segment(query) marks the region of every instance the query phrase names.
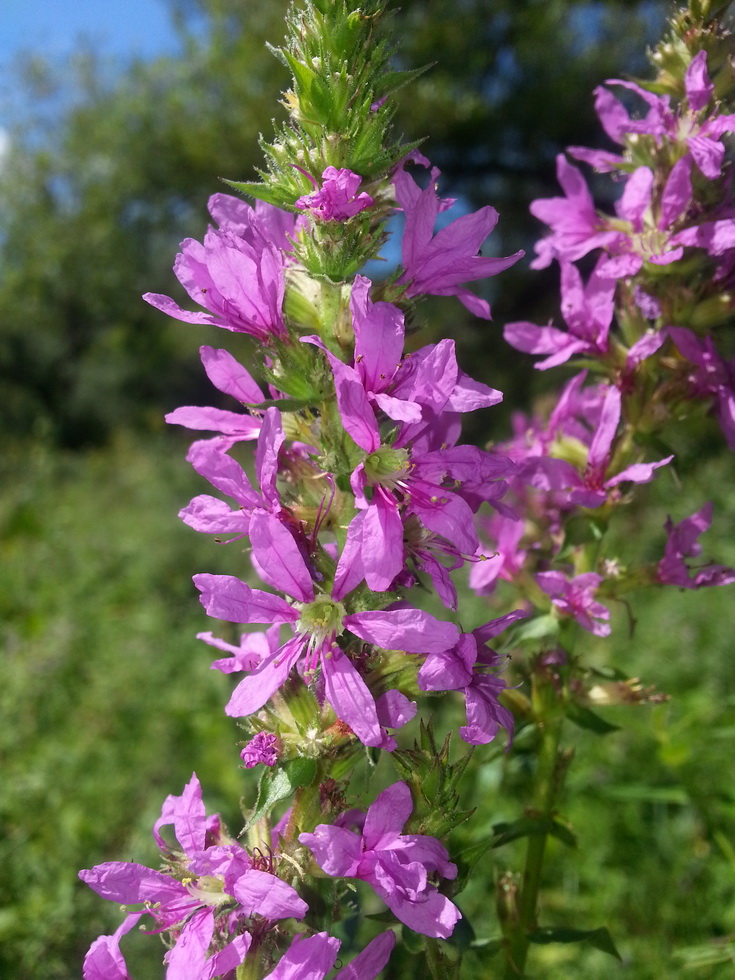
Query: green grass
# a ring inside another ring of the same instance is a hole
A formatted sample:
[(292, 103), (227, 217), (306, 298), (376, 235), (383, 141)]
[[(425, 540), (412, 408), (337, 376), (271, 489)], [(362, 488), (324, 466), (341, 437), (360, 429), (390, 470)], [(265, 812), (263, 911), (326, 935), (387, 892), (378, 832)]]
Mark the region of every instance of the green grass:
[[(209, 627), (190, 580), (194, 571), (244, 572), (242, 545), (219, 546), (180, 524), (175, 511), (205, 487), (184, 461), (185, 442), (171, 433), (142, 443), (122, 436), (109, 450), (66, 456), (37, 448), (6, 452), (1, 469), (5, 488), (0, 505), (0, 619), (4, 652), (0, 667), (0, 750), (2, 769), (0, 864), (0, 976), (21, 980), (78, 978), (85, 949), (97, 934), (115, 929), (121, 913), (77, 880), (77, 870), (107, 860), (157, 861), (150, 828), (167, 793), (178, 793), (195, 769), (203, 784), (207, 806), (237, 827), (238, 800), (253, 781), (238, 768), (238, 729), (222, 712), (231, 680), (209, 668), (211, 653), (194, 635)], [(615, 634), (608, 642), (589, 637), (582, 655), (590, 662), (612, 664), (672, 695), (665, 705), (601, 709), (622, 730), (600, 738), (568, 725), (565, 742), (576, 750), (561, 808), (579, 839), (576, 850), (552, 842), (546, 867), (541, 923), (586, 929), (608, 926), (624, 960), (622, 964), (587, 946), (557, 945), (532, 949), (531, 975), (548, 980), (707, 978), (730, 980), (733, 964), (686, 971), (677, 951), (732, 934), (735, 924), (735, 854), (733, 589), (703, 591), (653, 590), (630, 597), (636, 629), (629, 635), (627, 610), (615, 609)], [(729, 455), (700, 466), (682, 493), (663, 479), (649, 487), (648, 509), (631, 512), (618, 536), (621, 557), (658, 558), (664, 541), (662, 525), (668, 510), (679, 521), (708, 499), (715, 500), (715, 529), (704, 540), (706, 554), (735, 565), (735, 468)], [(468, 803), (479, 808), (467, 829), (456, 832), (453, 847), (489, 832), (493, 822), (518, 817), (526, 800), (529, 760), (522, 750), (492, 761), (480, 750), (465, 783)], [(512, 845), (489, 854), (481, 877), (458, 898), (480, 940), (497, 935), (493, 878), (521, 868), (522, 846)], [(153, 937), (132, 937), (125, 950), (135, 980), (161, 978), (162, 948)], [(462, 977), (494, 977), (498, 962), (471, 951)], [(404, 980), (417, 963), (407, 953), (397, 956), (388, 976)], [(454, 707), (442, 715), (445, 728), (456, 716)], [(469, 617), (478, 618), (483, 610), (473, 601)]]
[(0, 975), (21, 978), (52, 978), (78, 977), (82, 957), (92, 937), (117, 925), (120, 910), (102, 901), (76, 878), (77, 870), (108, 859), (155, 860), (150, 828), (167, 793), (178, 793), (195, 769), (207, 788), (211, 806), (234, 815), (242, 789), (236, 748), (237, 728), (222, 712), (228, 683), (224, 675), (209, 669), (211, 651), (194, 636), (208, 625), (190, 577), (197, 570), (233, 571), (243, 561), (237, 545), (220, 548), (182, 525), (175, 513), (202, 484), (183, 459), (184, 447), (174, 438), (140, 447), (123, 439), (109, 451), (59, 457), (40, 448), (4, 458), (5, 487), (1, 508), (0, 614), (4, 652), (0, 670), (0, 744), (4, 788), (0, 802), (3, 832), (0, 847), (3, 907), (0, 911)]

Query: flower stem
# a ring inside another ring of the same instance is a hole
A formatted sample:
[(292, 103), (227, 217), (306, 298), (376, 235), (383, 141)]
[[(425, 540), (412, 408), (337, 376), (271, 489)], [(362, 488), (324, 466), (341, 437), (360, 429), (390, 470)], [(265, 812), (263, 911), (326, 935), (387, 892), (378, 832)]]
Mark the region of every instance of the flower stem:
[(538, 899), (549, 827), (562, 779), (566, 760), (559, 750), (563, 716), (558, 716), (540, 724), (540, 738), (531, 812), (540, 821), (540, 832), (528, 836), (525, 864), (516, 909), (516, 914), (505, 927), (506, 961), (505, 980), (516, 980), (524, 976), (529, 944), (528, 934), (536, 927)]

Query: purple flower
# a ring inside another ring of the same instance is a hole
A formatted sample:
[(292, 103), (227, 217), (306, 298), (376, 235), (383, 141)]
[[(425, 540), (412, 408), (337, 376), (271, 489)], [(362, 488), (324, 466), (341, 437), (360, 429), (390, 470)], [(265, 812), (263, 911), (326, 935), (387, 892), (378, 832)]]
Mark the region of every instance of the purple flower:
[[(193, 301), (210, 311), (206, 313), (185, 311), (166, 295), (147, 293), (143, 298), (157, 309), (185, 322), (214, 325), (236, 332), (245, 332), (265, 344), (275, 337), (285, 341), (287, 334), (282, 315), (285, 281), (284, 277), (285, 255), (264, 233), (268, 229), (254, 222), (255, 213), (245, 205), (237, 212), (242, 220), (242, 226), (230, 221), (219, 230), (209, 228), (202, 244), (190, 238), (181, 243), (182, 250), (177, 256), (173, 270)], [(222, 195), (216, 195), (220, 205)]]
[(346, 650), (350, 635), (386, 649), (398, 649), (410, 653), (423, 653), (453, 645), (459, 635), (456, 626), (436, 620), (426, 612), (413, 609), (377, 610), (348, 614), (341, 601), (346, 593), (335, 585), (331, 595), (316, 590), (312, 574), (290, 532), (274, 517), (264, 511), (255, 511), (249, 528), (254, 560), (266, 582), (295, 599), (293, 604), (273, 594), (255, 590), (233, 576), (201, 574), (193, 577), (208, 615), (237, 623), (282, 623), (291, 625), (296, 633), (239, 683), (225, 709), (230, 716), (241, 717), (257, 712), (286, 680), (292, 668), (298, 664), (307, 682), (318, 674), (324, 686), (324, 695), (339, 719), (346, 723), (364, 744), (391, 749), (396, 745), (384, 732), (374, 698)]
[(285, 254), (289, 252), (295, 234), (305, 222), (304, 218), (282, 210), (257, 199), (254, 208), (242, 200), (231, 195), (219, 193), (211, 196), (208, 205), (210, 213), (222, 231), (228, 231), (240, 237), (256, 249), (272, 243)]
[(617, 278), (635, 275), (646, 262), (661, 266), (677, 261), (683, 254), (683, 247), (671, 233), (672, 227), (687, 211), (692, 201), (691, 158), (686, 156), (676, 162), (670, 172), (661, 195), (659, 216), (656, 222), (653, 208), (654, 172), (646, 166), (639, 167), (628, 177), (624, 191), (616, 206), (619, 218), (628, 223), (628, 230), (607, 247), (613, 256), (600, 262), (598, 268), (599, 275)]
[[(430, 346), (405, 359), (398, 370), (393, 367), (403, 345), (403, 325), (389, 303), (371, 304), (368, 295), (369, 281), (358, 276), (352, 298), (356, 338), (355, 366), (347, 365), (328, 351), (316, 336), (303, 339), (322, 348), (331, 366), (343, 428), (366, 455), (349, 478), (359, 512), (349, 525), (346, 543), (336, 572), (335, 585), (345, 595), (364, 579), (372, 590), (385, 592), (404, 569), (404, 521), (413, 517), (426, 529), (451, 543), (454, 556), (474, 554), (478, 546), (472, 515), (483, 499), (494, 500), (505, 488), (501, 478), (514, 468), (508, 460), (468, 446), (432, 450), (435, 440), (447, 446), (451, 441), (449, 433), (459, 413), (483, 405), (495, 404), (501, 397), (497, 391), (471, 381), (458, 369), (452, 341)], [(383, 444), (376, 408), (400, 423), (392, 444)], [(371, 321), (381, 345), (368, 340), (367, 322)]]
[(525, 532), (524, 522), (497, 512), (484, 525), (494, 543), (493, 551), (482, 546), (477, 556), (486, 560), (477, 560), (470, 569), (469, 580), (470, 587), (482, 595), (489, 595), (495, 590), (498, 579), (502, 578), (509, 582), (520, 571), (526, 559), (527, 551), (518, 547)]
[(278, 455), (285, 439), (279, 411), (273, 406), (263, 414), (256, 453), (256, 471), (260, 485), (260, 493), (254, 490), (245, 472), (237, 462), (215, 445), (205, 440), (194, 443), (186, 457), (196, 471), (221, 491), (234, 499), (239, 506), (234, 511), (224, 501), (206, 494), (197, 495), (178, 515), (187, 525), (200, 532), (220, 534), (233, 533), (238, 536), (248, 533), (252, 514), (259, 509), (278, 515), (282, 509), (276, 483), (278, 468)]
[[(216, 448), (226, 451), (239, 441), (257, 439), (261, 426), (261, 417), (212, 407), (183, 406), (166, 415), (165, 419), (168, 423), (182, 425), (188, 428), (209, 430), (222, 433), (212, 441)], [(226, 350), (203, 346), (200, 350), (201, 359), (210, 380), (219, 390), (235, 398), (242, 404), (257, 404), (263, 401), (265, 396), (245, 368), (236, 361)]]
[(299, 198), (295, 203), (296, 207), (308, 210), (314, 219), (322, 221), (345, 221), (374, 204), (374, 199), (364, 191), (355, 197), (362, 180), (358, 174), (344, 168), (337, 170), (334, 166), (329, 166), (322, 172), (322, 189), (318, 189), (316, 180), (300, 168), (297, 168), (309, 178), (317, 189), (314, 193)]
[(720, 141), (723, 134), (735, 131), (735, 115), (722, 115), (702, 113), (711, 100), (714, 89), (707, 70), (707, 52), (701, 49), (692, 59), (685, 74), (685, 89), (688, 107), (673, 111), (668, 96), (658, 96), (631, 82), (614, 79), (608, 80), (607, 84), (621, 86), (634, 92), (646, 102), (649, 108), (644, 119), (631, 119), (624, 107), (614, 96), (598, 88), (597, 110), (604, 128), (610, 137), (618, 143), (623, 143), (627, 134), (646, 134), (654, 136), (659, 146), (664, 139), (684, 144), (691, 157), (706, 178), (715, 179), (720, 177), (726, 148)]
[(536, 363), (535, 368), (542, 370), (559, 365), (578, 354), (588, 354), (594, 357), (604, 356), (608, 350), (608, 335), (614, 311), (615, 280), (601, 275), (594, 269), (585, 288), (577, 267), (561, 258), (562, 313), (568, 328), (568, 333), (551, 326), (541, 327), (525, 321), (508, 323), (504, 329), (505, 340), (514, 348), (528, 353), (548, 355), (544, 360)]
[[(101, 896), (126, 906), (140, 904), (141, 910), (131, 913), (113, 937), (100, 937), (92, 946), (85, 961), (85, 980), (114, 977), (126, 978), (125, 967), (119, 949), (119, 940), (141, 915), (148, 914), (154, 919), (157, 931), (170, 931), (176, 942), (166, 955), (167, 980), (210, 980), (240, 965), (251, 943), (247, 922), (256, 915), (268, 920), (304, 916), (308, 907), (292, 887), (275, 875), (272, 858), (253, 860), (246, 850), (226, 835), (217, 816), (206, 817), (199, 781), (194, 773), (181, 796), (168, 796), (152, 832), (166, 859), (166, 866), (172, 869), (170, 875), (135, 863), (109, 862), (79, 872), (79, 877)], [(160, 827), (173, 824), (179, 848), (171, 849), (159, 834)], [(112, 974), (101, 974), (104, 963), (111, 964)]]
[(665, 526), (668, 537), (663, 558), (658, 565), (658, 581), (684, 588), (694, 589), (707, 586), (727, 585), (735, 583), (735, 569), (720, 565), (708, 564), (693, 572), (687, 565), (685, 559), (700, 556), (702, 549), (698, 539), (701, 534), (708, 530), (711, 524), (713, 507), (710, 501), (697, 512), (675, 525), (668, 516)]
[(448, 859), (446, 849), (434, 838), (423, 835), (401, 835), (401, 831), (413, 808), (410, 791), (405, 783), (397, 782), (382, 792), (368, 810), (362, 835), (338, 826), (318, 825), (314, 833), (301, 833), (298, 840), (310, 848), (322, 869), (330, 876), (356, 878), (366, 881), (383, 900), (399, 920), (418, 933), (438, 938), (448, 938), (461, 915), (456, 906), (430, 883), (428, 875), (435, 873), (453, 880), (458, 870)]
[(594, 599), (594, 592), (602, 581), (602, 576), (592, 572), (584, 573), (569, 579), (561, 572), (555, 571), (537, 573), (536, 580), (541, 587), (552, 599), (552, 603), (563, 613), (574, 617), (581, 626), (597, 636), (606, 636), (610, 634), (611, 628), (608, 622), (610, 615), (609, 610)]
[(282, 745), (279, 738), (274, 733), (259, 732), (248, 743), (240, 753), (245, 768), (254, 768), (258, 763), (271, 767), (275, 765), (282, 751)]
[[(308, 937), (297, 935), (275, 969), (266, 976), (263, 980), (323, 980), (334, 965), (341, 944), (339, 940), (323, 932)], [(374, 980), (388, 962), (395, 945), (395, 933), (388, 931), (376, 936), (354, 960), (335, 975), (333, 980)]]
[(460, 284), (465, 282), (495, 275), (510, 267), (524, 255), (523, 250), (503, 258), (484, 257), (478, 254), (481, 246), (497, 224), (498, 214), (494, 208), (487, 206), (474, 213), (459, 217), (433, 235), (433, 228), (442, 203), (436, 194), (436, 181), (441, 171), (433, 167), (428, 185), (423, 191), (402, 165), (393, 176), (397, 202), (405, 214), (405, 226), (402, 244), (402, 259), (405, 270), (397, 282), (407, 284), (406, 295), (410, 297), (426, 294), (437, 295), (456, 295), (463, 304), (477, 316), (490, 320), (490, 308), (487, 302), (481, 299)]
[[(669, 243), (676, 245), (703, 248), (711, 257), (727, 257), (732, 263), (732, 253), (735, 248), (735, 218), (725, 217), (686, 228), (672, 236)], [(724, 260), (715, 278), (716, 280), (722, 275), (722, 270), (728, 271), (728, 263)]]
[(280, 625), (275, 625), (263, 632), (250, 632), (241, 634), (240, 644), (236, 646), (214, 636), (211, 631), (198, 633), (197, 638), (218, 649), (232, 655), (215, 661), (211, 664), (212, 669), (217, 669), (224, 673), (230, 673), (255, 669), (264, 658), (275, 652), (280, 644)]
[(695, 370), (690, 373), (689, 381), (696, 396), (714, 396), (717, 401), (720, 425), (730, 448), (735, 450), (735, 357), (726, 362), (718, 353), (711, 337), (700, 338), (690, 330), (678, 327), (668, 327), (668, 333), (683, 356), (694, 366)]
[(464, 741), (472, 745), (487, 744), (493, 740), (502, 726), (508, 733), (508, 748), (512, 739), (514, 724), (513, 713), (500, 704), (498, 698), (507, 685), (496, 673), (502, 661), (495, 652), (486, 648), (485, 643), (512, 623), (528, 615), (522, 610), (516, 610), (470, 633), (463, 633), (455, 646), (450, 650), (428, 655), (418, 674), (419, 687), (426, 691), (441, 691), (458, 690), (464, 693), (466, 703), (467, 725), (460, 728), (459, 734)]
[(132, 980), (119, 947), (120, 939), (130, 931), (140, 918), (136, 913), (127, 916), (115, 933), (111, 935), (101, 935), (93, 942), (84, 958), (83, 969), (83, 980)]
[[(613, 455), (612, 449), (621, 418), (621, 393), (613, 386), (600, 386), (597, 391), (597, 427), (593, 434), (580, 427), (569, 428), (565, 434), (588, 444), (588, 457), (583, 473), (565, 459), (529, 453), (518, 469), (519, 479), (543, 491), (569, 490), (568, 502), (574, 506), (597, 507), (605, 503), (608, 492), (624, 482), (649, 483), (656, 469), (667, 464), (673, 459), (673, 454), (657, 462), (631, 464), (613, 475), (607, 476)], [(566, 416), (558, 404), (548, 429), (554, 430), (553, 422)], [(588, 410), (582, 417), (593, 421)]]
[(581, 173), (560, 154), (557, 158), (557, 178), (566, 196), (552, 198), (538, 199), (532, 202), (530, 210), (534, 216), (551, 227), (552, 233), (534, 246), (538, 257), (530, 264), (533, 269), (547, 268), (555, 258), (573, 263), (598, 247), (606, 248), (620, 239), (620, 233), (611, 229), (607, 218), (597, 214), (592, 196)]

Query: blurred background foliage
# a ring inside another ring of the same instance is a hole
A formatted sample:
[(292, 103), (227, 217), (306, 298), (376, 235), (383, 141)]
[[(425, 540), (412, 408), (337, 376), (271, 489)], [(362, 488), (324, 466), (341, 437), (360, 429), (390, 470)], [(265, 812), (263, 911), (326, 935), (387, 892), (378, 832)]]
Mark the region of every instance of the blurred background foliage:
[[(13, 79), (20, 107), (0, 169), (0, 397), (3, 407), (0, 516), (0, 626), (5, 654), (0, 662), (0, 757), (4, 787), (0, 797), (0, 976), (21, 980), (77, 978), (83, 953), (97, 933), (114, 930), (120, 915), (77, 881), (76, 871), (104, 860), (156, 861), (150, 828), (167, 793), (178, 793), (195, 768), (210, 807), (237, 826), (236, 802), (249, 784), (236, 767), (236, 729), (221, 711), (229, 681), (209, 668), (210, 655), (194, 634), (208, 627), (189, 580), (194, 571), (240, 572), (242, 550), (218, 547), (179, 524), (175, 513), (202, 485), (184, 461), (186, 435), (164, 429), (163, 414), (179, 404), (213, 402), (196, 353), (199, 344), (225, 342), (210, 330), (169, 321), (139, 299), (146, 290), (184, 297), (170, 270), (179, 240), (205, 232), (207, 197), (223, 188), (217, 178), (251, 179), (260, 159), (258, 133), (270, 134), (286, 75), (264, 44), (282, 39), (285, 0), (170, 0), (184, 54), (120, 66), (83, 47), (69, 64), (46, 63), (29, 52)], [(588, 653), (658, 685), (674, 697), (667, 706), (608, 709), (624, 729), (603, 739), (579, 738), (567, 813), (580, 833), (580, 850), (552, 853), (544, 917), (558, 924), (609, 925), (624, 958), (622, 968), (595, 950), (561, 946), (538, 948), (539, 976), (553, 979), (732, 977), (732, 965), (689, 972), (674, 950), (731, 934), (735, 920), (735, 802), (731, 766), (734, 726), (731, 592), (711, 589), (709, 594), (654, 593), (634, 597), (635, 632), (621, 609), (614, 637)], [(503, 254), (532, 245), (540, 229), (526, 211), (531, 198), (557, 193), (553, 158), (566, 144), (606, 145), (593, 111), (592, 89), (606, 78), (645, 72), (645, 47), (660, 35), (667, 7), (631, 0), (406, 0), (395, 14), (401, 66), (436, 65), (402, 94), (396, 125), (409, 139), (430, 135), (423, 149), (443, 171), (442, 193), (468, 209), (491, 202), (502, 214), (491, 247)], [(496, 323), (475, 322), (454, 299), (427, 301), (422, 312), (433, 333), (455, 337), (465, 369), (506, 393), (504, 408), (482, 413), (471, 434), (478, 441), (504, 438), (510, 409), (528, 406), (544, 378), (501, 342), (500, 329), (506, 319), (546, 319), (559, 301), (557, 272), (529, 273), (527, 260), (488, 286)], [(652, 485), (620, 535), (621, 549), (635, 545), (655, 560), (662, 550), (665, 514), (678, 520), (715, 498), (714, 560), (735, 564), (732, 460), (713, 426), (711, 438), (681, 440), (689, 455), (683, 489), (665, 478)], [(502, 780), (523, 799), (523, 753), (489, 763), (467, 781), (480, 826), (516, 816), (494, 802)], [(493, 935), (486, 880), (460, 898), (480, 940)], [(162, 976), (152, 938), (132, 937), (131, 972), (139, 980)], [(480, 946), (468, 962), (468, 978), (493, 975)], [(496, 875), (516, 863), (508, 850), (491, 853)], [(411, 976), (411, 963), (398, 957), (389, 976)], [(227, 346), (246, 358), (248, 342), (228, 334)]]

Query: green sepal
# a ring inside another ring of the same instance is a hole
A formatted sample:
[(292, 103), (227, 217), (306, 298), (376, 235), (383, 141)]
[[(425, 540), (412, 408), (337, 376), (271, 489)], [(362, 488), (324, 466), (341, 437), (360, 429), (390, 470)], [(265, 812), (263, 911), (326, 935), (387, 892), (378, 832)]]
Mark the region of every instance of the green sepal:
[(244, 831), (246, 831), (263, 817), (267, 815), (276, 803), (292, 797), (297, 789), (310, 785), (314, 781), (317, 771), (317, 764), (314, 759), (298, 758), (271, 769), (265, 768), (259, 781), (258, 796), (254, 809), (246, 821)]
[[(285, 208), (280, 195), (276, 194), (270, 186), (266, 184), (257, 182), (240, 182), (227, 179), (221, 178), (226, 184), (241, 193), (281, 208)], [(295, 210), (292, 206), (290, 210)]]
[(605, 735), (620, 730), (620, 726), (610, 723), (589, 709), (573, 701), (568, 701), (565, 705), (565, 714), (571, 721), (579, 727), (596, 733), (600, 735)]
[(471, 816), (474, 810), (461, 810), (457, 786), (473, 753), (472, 747), (458, 762), (449, 763), (451, 735), (447, 735), (441, 747), (437, 747), (434, 737), (432, 720), (427, 725), (421, 720), (419, 740), (412, 749), (396, 750), (391, 757), (400, 777), (408, 783), (414, 803), (414, 810), (408, 825), (411, 832), (443, 838), (452, 830)]
[(608, 929), (604, 927), (592, 930), (580, 930), (562, 927), (539, 928), (527, 934), (530, 943), (542, 945), (554, 943), (568, 943), (585, 942), (597, 949), (621, 960), (623, 960), (616, 948)]
[(402, 71), (387, 72), (382, 78), (377, 80), (374, 90), (374, 95), (378, 98), (384, 98), (393, 94), (422, 75), (437, 63), (433, 62), (417, 69)]
[(414, 955), (421, 955), (424, 951), (424, 946), (423, 937), (409, 928), (404, 927), (402, 931), (402, 944), (408, 952)]
[(313, 406), (319, 402), (317, 398), (309, 400), (288, 398), (282, 399), (268, 399), (256, 404), (248, 404), (248, 408), (264, 411), (271, 407), (276, 407), (282, 412), (296, 412), (308, 407)]

